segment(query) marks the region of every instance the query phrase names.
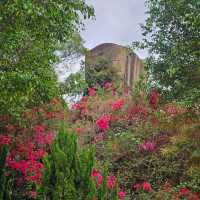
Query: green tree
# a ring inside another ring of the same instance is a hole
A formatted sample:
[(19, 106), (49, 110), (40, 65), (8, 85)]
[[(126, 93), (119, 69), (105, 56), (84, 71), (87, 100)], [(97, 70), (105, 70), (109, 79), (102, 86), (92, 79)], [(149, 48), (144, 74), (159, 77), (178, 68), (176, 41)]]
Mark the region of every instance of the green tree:
[(160, 86), (166, 89), (163, 92), (167, 93), (167, 96), (173, 99), (183, 99), (187, 100), (191, 103), (200, 99), (200, 63), (199, 59), (200, 55), (200, 44), (199, 40), (200, 34), (200, 2), (197, 0), (146, 0), (146, 4), (148, 9), (148, 16), (145, 23), (142, 27), (144, 39), (140, 44), (139, 47), (149, 49), (150, 55), (147, 61), (147, 67), (151, 76), (158, 84)]
[(90, 87), (93, 86), (97, 85), (104, 86), (102, 85), (106, 82), (116, 82), (116, 80), (119, 80), (119, 77), (117, 69), (112, 65), (112, 61), (108, 60), (110, 59), (102, 58), (98, 58), (98, 59), (94, 61), (92, 60), (86, 60), (85, 67), (85, 78), (87, 83)]
[(84, 0), (63, 0), (59, 1), (45, 0), (41, 1), (33, 0), (20, 0), (14, 1), (8, 0), (0, 1), (0, 85), (0, 110), (1, 114), (7, 114), (18, 115), (23, 109), (43, 103), (58, 95), (58, 85), (53, 66), (57, 59), (55, 52), (58, 44), (68, 42), (83, 25), (82, 20), (84, 18), (89, 18), (94, 15), (93, 9), (86, 4)]
[(66, 94), (72, 97), (76, 100), (77, 97), (81, 95), (87, 90), (88, 86), (85, 79), (85, 73), (82, 67), (78, 72), (70, 74), (63, 83), (60, 84), (61, 92), (62, 94)]

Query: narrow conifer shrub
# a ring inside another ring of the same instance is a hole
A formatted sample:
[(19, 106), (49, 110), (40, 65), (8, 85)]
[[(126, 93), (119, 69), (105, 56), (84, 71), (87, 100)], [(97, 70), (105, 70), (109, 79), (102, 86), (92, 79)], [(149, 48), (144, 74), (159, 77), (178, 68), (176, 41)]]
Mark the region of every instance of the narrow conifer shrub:
[(107, 199), (112, 200), (117, 200), (118, 198), (117, 181), (111, 192), (106, 185), (107, 170), (103, 171), (102, 173), (98, 172), (95, 174), (94, 170), (95, 161), (94, 152), (92, 147), (88, 149), (78, 149), (77, 143), (77, 139), (76, 135), (72, 133), (68, 133), (62, 125), (57, 137), (54, 141), (51, 147), (50, 152), (44, 159), (44, 169), (43, 182), (40, 189), (38, 191), (38, 199), (61, 200), (92, 200), (96, 199), (101, 200)]

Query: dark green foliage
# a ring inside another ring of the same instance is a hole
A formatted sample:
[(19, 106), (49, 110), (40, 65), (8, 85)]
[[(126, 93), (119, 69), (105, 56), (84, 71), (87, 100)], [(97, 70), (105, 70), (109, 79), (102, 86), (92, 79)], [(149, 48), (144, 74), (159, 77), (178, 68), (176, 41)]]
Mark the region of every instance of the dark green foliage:
[(120, 80), (119, 79), (116, 68), (114, 68), (109, 60), (104, 58), (102, 58), (94, 62), (92, 61), (86, 61), (85, 73), (85, 77), (86, 81), (90, 87), (93, 86), (98, 85), (102, 86), (105, 82), (116, 82), (116, 80)]
[(85, 1), (80, 0), (56, 1), (48, 0), (40, 1), (24, 0), (16, 1), (6, 0), (0, 2), (0, 77), (0, 107), (1, 113), (6, 114), (18, 115), (24, 108), (35, 106), (48, 101), (58, 95), (58, 86), (53, 66), (57, 58), (54, 53), (58, 44), (65, 43), (72, 39), (82, 25), (81, 19), (86, 18), (90, 18), (94, 13), (92, 8), (86, 5)]
[(11, 175), (7, 176), (5, 174), (9, 172), (7, 171), (6, 170), (5, 163), (6, 157), (8, 153), (8, 147), (4, 146), (2, 147), (0, 147), (0, 200), (4, 200), (4, 199), (8, 200), (12, 200), (14, 197), (14, 190), (13, 183), (14, 183)]
[(76, 135), (68, 133), (63, 129), (61, 129), (51, 148), (51, 152), (49, 154), (44, 160), (45, 165), (44, 176), (44, 181), (41, 190), (41, 199), (64, 200), (79, 200), (77, 199), (84, 200), (88, 200), (92, 199), (95, 195), (96, 187), (91, 177), (91, 173), (94, 163), (94, 158), (93, 151), (87, 149), (79, 151), (77, 150)]
[[(147, 67), (151, 76), (153, 76), (153, 82), (157, 81), (159, 87), (160, 86), (163, 93), (167, 99), (177, 99), (182, 101), (186, 98), (186, 104), (191, 104), (200, 100), (199, 89), (200, 77), (200, 64), (199, 60), (200, 54), (200, 45), (199, 41), (200, 33), (200, 4), (198, 0), (146, 0), (146, 4), (148, 9), (148, 16), (145, 23), (142, 27), (144, 39), (140, 47), (149, 49), (150, 55), (147, 61)], [(166, 90), (166, 88), (170, 88), (170, 90)]]
[(76, 97), (75, 98), (79, 95), (82, 95), (83, 92), (87, 90), (88, 86), (88, 85), (85, 80), (85, 74), (84, 70), (81, 69), (81, 70), (75, 73), (71, 74), (70, 75), (65, 81), (65, 82), (60, 84), (60, 86), (62, 94), (66, 94), (72, 96)]

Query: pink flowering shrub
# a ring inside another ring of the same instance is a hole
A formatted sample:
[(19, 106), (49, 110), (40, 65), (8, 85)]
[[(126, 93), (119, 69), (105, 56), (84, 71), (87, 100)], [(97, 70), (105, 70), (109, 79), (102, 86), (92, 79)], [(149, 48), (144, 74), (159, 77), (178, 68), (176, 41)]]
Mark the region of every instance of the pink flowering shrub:
[(109, 128), (109, 123), (111, 119), (112, 118), (108, 115), (105, 115), (101, 117), (96, 121), (96, 124), (100, 130), (105, 131), (107, 131)]
[[(37, 193), (36, 188), (42, 184), (43, 171), (44, 169), (43, 158), (49, 153), (49, 149), (55, 136), (54, 131), (57, 128), (53, 125), (59, 120), (60, 121), (64, 119), (64, 111), (60, 103), (57, 99), (53, 99), (48, 105), (44, 105), (38, 108), (34, 108), (31, 110), (24, 112), (21, 117), (26, 125), (26, 127), (23, 127), (18, 124), (11, 124), (11, 120), (9, 117), (2, 121), (2, 126), (0, 138), (0, 157), (4, 155), (5, 157), (5, 162), (2, 167), (4, 171), (5, 176), (5, 181), (9, 181), (11, 178), (13, 182), (11, 190), (15, 191), (16, 189), (16, 194), (26, 199), (30, 198), (35, 199), (37, 198)], [(4, 145), (7, 149), (7, 153), (5, 154)], [(52, 122), (51, 126), (47, 125), (50, 121)], [(10, 192), (10, 195), (14, 195), (14, 193)]]
[(124, 104), (124, 100), (122, 99), (120, 99), (116, 101), (111, 104), (111, 107), (113, 111), (120, 110)]
[[(193, 111), (174, 104), (165, 104), (161, 101), (162, 97), (158, 94), (157, 90), (153, 90), (147, 94), (143, 92), (138, 92), (139, 96), (134, 99), (127, 95), (122, 97), (123, 92), (118, 90), (114, 90), (115, 86), (109, 83), (103, 86), (103, 90), (96, 89), (96, 94), (86, 99), (87, 111), (84, 116), (81, 116), (72, 122), (78, 124), (81, 129), (81, 137), (87, 136), (85, 144), (92, 143), (96, 146), (96, 156), (100, 163), (109, 162), (113, 173), (119, 174), (120, 186), (125, 189), (126, 195), (126, 199), (137, 198), (156, 199), (162, 192), (162, 186), (164, 181), (169, 180), (172, 184), (173, 191), (182, 181), (186, 181), (192, 194), (196, 194), (199, 183), (192, 171), (193, 181), (195, 187), (191, 186), (189, 181), (191, 177), (187, 174), (195, 169), (199, 169), (199, 165), (194, 157), (197, 153), (191, 154), (198, 148), (199, 140), (199, 130), (195, 124), (199, 124), (199, 119)], [(108, 176), (106, 180), (107, 189), (112, 188), (112, 177)], [(165, 193), (167, 199), (174, 195), (171, 190)], [(133, 187), (131, 184), (132, 182), (137, 182)], [(130, 192), (130, 188), (133, 188), (132, 192)], [(188, 148), (191, 144), (192, 148)], [(114, 91), (114, 96), (111, 92)]]

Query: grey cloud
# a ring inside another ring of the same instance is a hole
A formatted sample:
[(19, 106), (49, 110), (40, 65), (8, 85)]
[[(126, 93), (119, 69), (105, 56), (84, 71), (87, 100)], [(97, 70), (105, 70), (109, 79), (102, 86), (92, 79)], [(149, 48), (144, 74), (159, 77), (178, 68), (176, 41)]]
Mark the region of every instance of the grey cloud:
[[(141, 40), (142, 36), (141, 31), (139, 24), (144, 22), (146, 17), (145, 14), (146, 9), (145, 8), (145, 0), (86, 0), (87, 3), (94, 6), (95, 10), (96, 18), (94, 21), (90, 20), (86, 21), (86, 29), (82, 32), (82, 36), (86, 42), (85, 44), (87, 48), (92, 48), (97, 45), (101, 43), (107, 42), (111, 42), (123, 45), (130, 45), (133, 41), (137, 40)], [(148, 51), (138, 51), (137, 54), (142, 58), (146, 57)]]

